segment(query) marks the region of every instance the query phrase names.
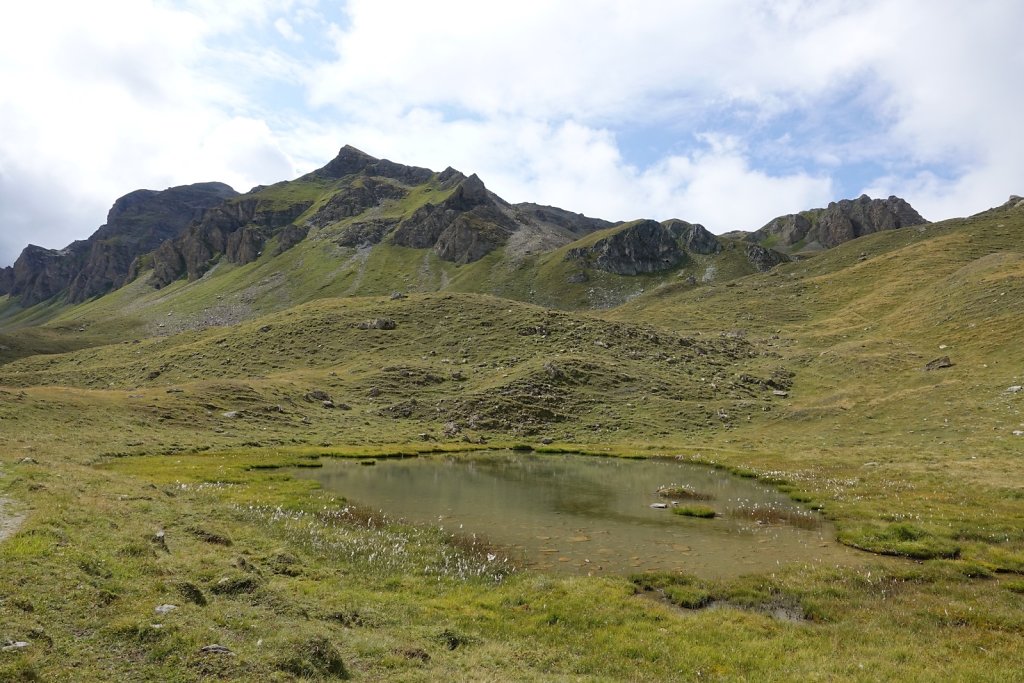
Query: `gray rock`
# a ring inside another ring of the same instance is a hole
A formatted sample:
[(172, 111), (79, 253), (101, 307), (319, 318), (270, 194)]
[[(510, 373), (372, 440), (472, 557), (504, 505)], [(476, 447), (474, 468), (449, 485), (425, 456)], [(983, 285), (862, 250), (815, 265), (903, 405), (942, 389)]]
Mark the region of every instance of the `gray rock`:
[(580, 271), (575, 273), (571, 274), (566, 278), (566, 282), (572, 284), (579, 284), (587, 282), (590, 279), (585, 271)]
[(223, 417), (231, 419), (238, 418), (240, 415), (241, 411), (229, 411), (222, 413)]
[(178, 606), (173, 604), (161, 604), (154, 609), (155, 613), (163, 615), (175, 610), (178, 609)]
[(363, 330), (392, 330), (396, 329), (397, 325), (393, 319), (387, 318), (376, 318), (371, 320), (361, 322), (355, 325), (357, 328)]
[(929, 223), (908, 203), (899, 197), (891, 196), (886, 199), (873, 199), (864, 194), (856, 199), (833, 202), (823, 209), (816, 209), (778, 217), (745, 238), (748, 242), (759, 243), (771, 242), (778, 249), (796, 249), (801, 245), (806, 249), (815, 244), (829, 248), (858, 237), (876, 232)]
[(199, 213), (237, 195), (230, 187), (219, 183), (202, 183), (160, 191), (137, 190), (118, 199), (107, 215), (107, 222), (86, 240), (77, 241), (58, 251), (29, 245), (12, 267), (0, 268), (0, 295), (9, 294), (19, 299), (23, 307), (32, 305), (64, 292), (69, 303), (79, 303), (119, 287), (135, 278), (139, 268), (139, 259), (159, 246), (163, 241), (179, 236)]
[(954, 365), (948, 355), (935, 359), (926, 364), (924, 368), (925, 371), (931, 371), (939, 369), (948, 368)]
[(0, 650), (6, 652), (15, 651), (21, 649), (26, 648), (30, 646), (30, 642), (20, 641), (8, 641)]
[(653, 509), (666, 509), (669, 507), (668, 504), (664, 503), (652, 503), (649, 507)]
[(671, 230), (653, 220), (640, 220), (607, 237), (600, 239), (591, 246), (572, 249), (565, 254), (564, 261), (582, 261), (597, 269), (621, 275), (635, 275), (666, 270), (677, 266), (686, 257)]
[(219, 655), (235, 656), (234, 652), (225, 646), (218, 644), (211, 644), (200, 648), (199, 653), (208, 655), (212, 654)]
[(1024, 390), (1024, 386), (1019, 385), (1015, 385), (1007, 388), (1007, 392), (1010, 393), (1018, 393)]
[(754, 244), (746, 246), (745, 254), (748, 260), (754, 268), (760, 272), (766, 272), (778, 265), (790, 261), (789, 257), (777, 251)]
[(662, 223), (684, 247), (688, 252), (704, 255), (716, 254), (722, 251), (722, 244), (716, 237), (700, 224), (692, 224), (685, 221), (674, 219)]
[(311, 390), (304, 395), (304, 399), (309, 402), (314, 402), (318, 401), (323, 402), (332, 400), (331, 396), (327, 392), (320, 390)]
[(474, 174), (462, 180), (451, 195), (438, 205), (429, 203), (421, 207), (399, 225), (392, 234), (392, 239), (397, 245), (420, 249), (432, 248), (442, 260), (464, 264), (478, 260), (497, 247), (505, 243), (510, 235), (521, 226), (510, 216), (504, 203), (488, 191), (481, 180)]

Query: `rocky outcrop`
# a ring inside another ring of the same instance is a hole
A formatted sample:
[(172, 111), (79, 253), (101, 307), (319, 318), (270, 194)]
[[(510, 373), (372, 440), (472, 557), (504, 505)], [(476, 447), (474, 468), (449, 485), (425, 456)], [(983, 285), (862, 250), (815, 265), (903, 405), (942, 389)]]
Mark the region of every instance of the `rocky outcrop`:
[(510, 215), (510, 207), (486, 189), (482, 181), (474, 174), (462, 180), (449, 197), (439, 204), (427, 204), (419, 208), (396, 228), (392, 236), (393, 244), (420, 249), (433, 248), (440, 258), (457, 263), (468, 263), (478, 260), (505, 241), (520, 226)]
[(62, 250), (53, 250), (33, 245), (27, 246), (9, 270), (10, 289), (4, 292), (18, 298), (21, 305), (28, 307), (49, 299), (65, 291), (74, 276), (83, 266), (87, 244), (83, 241), (77, 241)]
[(652, 273), (673, 268), (683, 261), (685, 254), (670, 229), (652, 220), (642, 220), (633, 223), (609, 236), (597, 240), (593, 245), (569, 250), (564, 257), (566, 261), (581, 260), (597, 269), (622, 275), (635, 275), (643, 273)]
[(392, 181), (378, 178), (360, 178), (333, 196), (308, 220), (311, 225), (321, 227), (358, 215), (371, 208), (379, 206), (385, 201), (401, 199), (408, 195), (409, 190)]
[(0, 268), (0, 295), (4, 295), (12, 289), (14, 280), (13, 273), (13, 267)]
[(513, 205), (518, 222), (530, 223), (547, 228), (552, 228), (567, 232), (577, 237), (582, 237), (595, 231), (613, 226), (612, 222), (583, 215), (555, 207), (540, 205), (532, 203), (521, 203)]
[(339, 246), (355, 248), (379, 244), (383, 239), (401, 220), (394, 218), (376, 218), (352, 223), (344, 228), (336, 241)]
[(259, 228), (249, 225), (228, 235), (225, 251), (225, 257), (231, 262), (239, 264), (249, 263), (256, 260), (262, 253), (264, 242), (264, 237)]
[(887, 199), (874, 199), (862, 194), (858, 199), (833, 202), (824, 209), (818, 209), (777, 217), (761, 228), (745, 237), (747, 241), (786, 251), (810, 251), (832, 247), (855, 238), (881, 231), (928, 223), (909, 203), (899, 197), (891, 196)]
[(275, 250), (275, 255), (279, 255), (291, 248), (306, 238), (310, 227), (291, 224), (278, 233), (277, 240), (277, 246)]
[(581, 261), (594, 268), (622, 275), (633, 275), (663, 271), (679, 266), (686, 262), (691, 254), (712, 255), (722, 251), (723, 246), (719, 239), (701, 225), (675, 219), (660, 223), (650, 220), (636, 221), (588, 246), (570, 249), (563, 258), (567, 261)]
[(1000, 208), (1024, 210), (1024, 197), (1013, 194), (1009, 198)]
[(722, 249), (722, 245), (716, 237), (700, 224), (693, 224), (677, 219), (672, 219), (662, 223), (682, 245), (689, 252), (704, 255), (718, 254)]
[(0, 270), (0, 293), (17, 297), (22, 306), (30, 306), (62, 294), (73, 304), (104, 294), (128, 281), (132, 265), (138, 257), (153, 250), (163, 241), (177, 236), (205, 210), (238, 194), (223, 183), (199, 183), (160, 191), (138, 190), (119, 198), (108, 212), (107, 221), (86, 240), (74, 242), (63, 250), (50, 250), (31, 245), (23, 252), (13, 267)]
[(783, 253), (754, 244), (746, 245), (745, 254), (747, 259), (754, 268), (760, 272), (766, 272), (778, 265), (790, 261), (789, 257)]
[(153, 253), (153, 272), (149, 282), (156, 287), (162, 287), (184, 276), (191, 280), (198, 279), (222, 255), (230, 262), (244, 264), (255, 260), (260, 254), (266, 241), (280, 229), (288, 226), (313, 203), (309, 200), (302, 200), (286, 206), (258, 195), (245, 196), (225, 203), (206, 212), (176, 239), (166, 241)]

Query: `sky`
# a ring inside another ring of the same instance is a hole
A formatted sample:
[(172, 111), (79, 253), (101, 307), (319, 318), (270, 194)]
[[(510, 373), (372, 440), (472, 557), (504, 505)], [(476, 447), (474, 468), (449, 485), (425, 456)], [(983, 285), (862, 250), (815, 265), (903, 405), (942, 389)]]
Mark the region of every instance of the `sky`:
[(714, 232), (758, 228), (773, 217), (861, 195), (904, 197), (930, 221), (976, 213), (1024, 192), (1024, 80), (1024, 4), (1018, 0), (488, 0), (42, 0), (8, 4), (0, 21), (0, 266), (11, 264), (27, 243), (59, 249), (100, 227), (113, 200), (133, 190), (218, 180), (239, 189), (295, 178), (328, 162), (344, 144), (402, 163), (478, 174), (490, 189), (511, 202), (534, 201), (612, 220), (677, 218), (701, 223)]

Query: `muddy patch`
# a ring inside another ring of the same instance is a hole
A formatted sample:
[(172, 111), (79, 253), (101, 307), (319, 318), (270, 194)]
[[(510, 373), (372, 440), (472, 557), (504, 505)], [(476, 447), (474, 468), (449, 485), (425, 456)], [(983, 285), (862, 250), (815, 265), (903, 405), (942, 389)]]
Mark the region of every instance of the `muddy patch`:
[(10, 513), (11, 505), (11, 501), (7, 499), (0, 497), (0, 543), (16, 532), (25, 519), (25, 515), (15, 515)]

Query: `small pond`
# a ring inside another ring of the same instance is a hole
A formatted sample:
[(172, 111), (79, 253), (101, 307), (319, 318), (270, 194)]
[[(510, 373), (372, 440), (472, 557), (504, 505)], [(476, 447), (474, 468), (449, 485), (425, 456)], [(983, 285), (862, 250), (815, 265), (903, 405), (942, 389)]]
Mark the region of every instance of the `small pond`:
[[(819, 515), (801, 508), (781, 493), (754, 480), (742, 478), (712, 468), (666, 459), (636, 460), (618, 458), (502, 451), (476, 453), (375, 460), (372, 467), (350, 459), (324, 459), (322, 468), (296, 470), (296, 476), (318, 480), (325, 489), (344, 497), (350, 502), (416, 523), (436, 524), (454, 532), (480, 535), (509, 553), (518, 564), (544, 571), (583, 574), (619, 574), (656, 570), (679, 570), (709, 578), (768, 571), (787, 563), (852, 564), (859, 554), (834, 542), (835, 530)], [(711, 507), (716, 517), (705, 519), (675, 514), (674, 507)], [(682, 490), (666, 496), (657, 490), (667, 484)]]

